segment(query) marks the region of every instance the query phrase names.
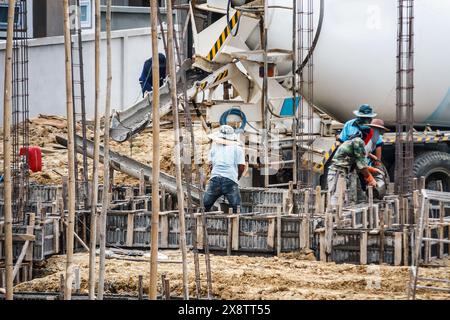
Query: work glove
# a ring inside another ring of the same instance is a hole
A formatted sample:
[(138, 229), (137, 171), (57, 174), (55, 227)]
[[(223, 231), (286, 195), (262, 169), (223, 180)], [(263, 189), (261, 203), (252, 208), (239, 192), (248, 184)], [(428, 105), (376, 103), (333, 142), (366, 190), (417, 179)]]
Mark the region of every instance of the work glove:
[(373, 176), (369, 173), (370, 174), (366, 177), (365, 178), (365, 182), (366, 182), (368, 186), (377, 187), (377, 183)]
[(381, 170), (374, 167), (369, 166), (368, 169), (369, 173), (374, 174), (383, 174), (383, 172)]

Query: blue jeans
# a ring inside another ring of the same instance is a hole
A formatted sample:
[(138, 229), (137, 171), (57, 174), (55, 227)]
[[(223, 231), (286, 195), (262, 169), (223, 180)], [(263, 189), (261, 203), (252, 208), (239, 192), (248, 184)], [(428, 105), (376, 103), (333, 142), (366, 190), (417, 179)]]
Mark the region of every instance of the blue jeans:
[(229, 203), (230, 207), (232, 207), (235, 214), (237, 211), (237, 206), (241, 204), (241, 199), (238, 184), (228, 178), (216, 176), (212, 178), (209, 182), (208, 186), (203, 199), (206, 212), (209, 212), (216, 201), (220, 196), (224, 195), (227, 199)]

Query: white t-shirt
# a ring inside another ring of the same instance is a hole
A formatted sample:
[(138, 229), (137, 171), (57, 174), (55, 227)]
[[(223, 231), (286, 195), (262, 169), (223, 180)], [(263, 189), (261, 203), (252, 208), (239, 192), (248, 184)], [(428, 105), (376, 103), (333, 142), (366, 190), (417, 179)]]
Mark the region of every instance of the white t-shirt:
[(227, 178), (237, 183), (238, 183), (238, 165), (245, 165), (245, 157), (243, 149), (240, 145), (236, 144), (227, 145), (219, 143), (213, 143), (209, 155), (209, 160), (212, 164), (212, 169), (211, 178), (218, 176)]

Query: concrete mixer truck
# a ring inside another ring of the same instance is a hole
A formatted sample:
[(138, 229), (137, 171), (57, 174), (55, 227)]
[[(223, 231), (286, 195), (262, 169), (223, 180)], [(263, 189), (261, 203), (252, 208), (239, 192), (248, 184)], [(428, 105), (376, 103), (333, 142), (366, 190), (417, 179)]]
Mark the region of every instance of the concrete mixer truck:
[[(196, 105), (206, 109), (206, 122), (212, 125), (234, 120), (241, 122), (247, 144), (250, 164), (254, 164), (252, 184), (256, 184), (263, 167), (276, 163), (278, 167), (273, 170), (269, 185), (281, 186), (291, 179), (285, 172), (296, 170), (292, 156), (296, 147), (307, 150), (317, 176), (323, 175), (331, 156), (337, 147), (335, 134), (339, 124), (353, 117), (352, 111), (362, 104), (370, 104), (390, 128), (394, 129), (396, 118), (396, 89), (397, 1), (389, 0), (325, 0), (309, 1), (313, 19), (312, 42), (308, 52), (301, 55), (295, 45), (299, 43), (298, 32), (294, 33), (294, 13), (292, 0), (247, 1), (243, 0), (209, 0), (205, 1), (190, 1), (189, 16), (193, 42), (192, 66), (210, 74), (195, 80), (187, 96)], [(428, 0), (415, 0), (414, 107), (415, 132), (414, 137), (414, 175), (425, 176), (428, 188), (435, 188), (438, 180), (442, 181), (444, 190), (450, 191), (450, 58), (450, 43), (445, 40), (450, 29), (450, 1)], [(276, 131), (282, 136), (276, 141), (280, 146), (281, 159), (277, 160), (264, 159), (252, 146), (252, 136), (264, 128), (269, 131)], [(303, 100), (294, 89), (299, 76), (295, 73), (311, 56), (314, 60), (313, 76), (314, 90), (311, 101)], [(384, 137), (383, 159), (392, 179), (394, 167), (395, 134), (387, 133)], [(298, 133), (292, 126), (293, 118), (306, 118), (306, 108), (312, 108), (313, 114), (300, 125), (307, 138), (298, 143)], [(265, 115), (264, 104), (271, 112)], [(266, 37), (261, 36), (266, 28)]]

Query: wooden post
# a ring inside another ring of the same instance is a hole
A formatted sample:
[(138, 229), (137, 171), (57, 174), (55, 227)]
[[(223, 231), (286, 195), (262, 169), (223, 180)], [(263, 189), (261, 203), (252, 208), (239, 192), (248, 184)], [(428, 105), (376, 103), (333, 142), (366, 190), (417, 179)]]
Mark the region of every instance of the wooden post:
[(112, 69), (111, 33), (111, 0), (107, 0), (106, 26), (107, 40), (107, 78), (106, 99), (104, 121), (104, 138), (103, 185), (102, 203), (100, 233), (99, 237), (100, 241), (99, 277), (98, 286), (98, 299), (103, 300), (104, 291), (105, 269), (106, 235), (107, 214), (110, 201), (110, 187), (109, 170), (110, 166), (109, 153), (109, 130), (110, 124), (111, 102)]
[(140, 275), (138, 277), (138, 300), (143, 300), (143, 277), (144, 276)]
[[(151, 15), (150, 13), (151, 25), (152, 55), (152, 84), (153, 88), (152, 95), (152, 119), (153, 131), (152, 140), (153, 144), (152, 165), (152, 205), (151, 228), (151, 247), (150, 270), (149, 297), (150, 300), (157, 300), (157, 271), (159, 219), (160, 206), (159, 193), (160, 150), (160, 124), (159, 107), (160, 103), (159, 88), (159, 77), (160, 79), (159, 68), (158, 33), (158, 2), (152, 0), (151, 5)], [(164, 283), (162, 283), (162, 287), (164, 287)], [(165, 200), (163, 196), (163, 203)]]
[(366, 265), (367, 263), (367, 249), (368, 233), (367, 231), (363, 231), (361, 234), (360, 245), (360, 264), (362, 265)]
[(369, 228), (374, 228), (374, 223), (373, 206), (373, 188), (372, 186), (368, 186), (368, 194), (369, 218)]
[[(399, 266), (401, 265), (402, 257), (402, 232), (395, 232), (394, 235), (394, 264), (395, 266)], [(407, 250), (407, 248), (404, 249)]]
[(172, 0), (166, 0), (167, 14), (168, 40), (168, 61), (169, 69), (170, 89), (172, 101), (172, 108), (174, 131), (174, 140), (176, 144), (174, 149), (175, 157), (175, 166), (177, 191), (178, 207), (180, 223), (180, 246), (182, 254), (183, 276), (183, 295), (185, 300), (189, 299), (188, 275), (187, 262), (187, 257), (185, 227), (184, 199), (184, 195), (182, 183), (182, 178), (180, 154), (181, 143), (180, 142), (180, 136), (178, 111), (177, 84), (174, 56), (174, 28), (173, 17)]
[(75, 184), (75, 176), (74, 131), (73, 106), (72, 73), (71, 40), (70, 31), (69, 8), (69, 4), (68, 0), (64, 0), (63, 4), (64, 18), (64, 30), (65, 52), (66, 95), (66, 102), (68, 130), (67, 146), (68, 152), (68, 169), (69, 173), (68, 186), (68, 218), (66, 254), (66, 270), (64, 298), (66, 300), (71, 300), (73, 276), (73, 266), (74, 231), (75, 209), (75, 199), (76, 195)]
[(281, 234), (282, 228), (281, 213), (281, 209), (279, 206), (277, 209), (277, 220), (276, 224), (277, 236), (276, 250), (277, 256), (279, 256), (281, 252), (282, 243)]
[[(380, 263), (381, 265), (384, 261), (384, 248), (385, 236), (384, 234), (385, 230), (384, 213), (383, 211), (380, 215), (379, 219), (380, 235)], [(376, 211), (376, 216), (378, 216), (378, 211), (378, 206), (377, 204)], [(378, 217), (377, 218), (376, 222), (378, 223)]]
[[(30, 244), (30, 240), (26, 240), (24, 244), (21, 252), (15, 266), (14, 265), (13, 275), (13, 279), (17, 276), (20, 267), (25, 257), (29, 250), (28, 251)], [(27, 228), (27, 235), (33, 235), (34, 233), (35, 215), (33, 212), (30, 216), (29, 226)], [(32, 260), (32, 255), (31, 258)]]
[(126, 245), (129, 247), (133, 246), (134, 232), (134, 212), (130, 212), (128, 213), (127, 222), (127, 226)]
[(363, 211), (362, 216), (362, 228), (365, 228), (363, 229), (367, 228), (367, 212), (368, 214), (367, 208), (363, 208), (362, 211)]
[(5, 251), (5, 269), (6, 277), (5, 281), (6, 295), (6, 300), (13, 300), (13, 260), (12, 213), (12, 197), (11, 174), (11, 157), (12, 147), (10, 134), (11, 130), (12, 102), (12, 67), (13, 45), (14, 22), (15, 0), (9, 0), (7, 32), (7, 38), (5, 56), (4, 92), (3, 109), (4, 107), (3, 120), (3, 149), (4, 159), (3, 163), (4, 181), (4, 221), (5, 239), (4, 243)]
[(338, 187), (338, 208), (337, 213), (338, 219), (338, 223), (339, 225), (342, 217), (342, 213), (344, 204), (344, 197), (346, 196), (343, 194), (347, 191), (345, 178), (341, 175), (339, 175), (338, 182), (337, 181)]
[(409, 233), (407, 228), (403, 228), (403, 262), (404, 266), (408, 266), (409, 264), (409, 242), (408, 244)]
[(227, 255), (230, 256), (232, 251), (232, 230), (231, 221), (231, 217), (233, 214), (233, 209), (231, 208), (229, 208), (229, 212), (228, 213), (229, 215), (227, 219), (227, 223), (228, 227), (227, 232)]
[(139, 195), (141, 196), (145, 195), (145, 179), (144, 170), (142, 169), (140, 170), (139, 183)]
[[(439, 204), (439, 218), (438, 235), (439, 239), (442, 240), (444, 239), (444, 223), (445, 211), (444, 202), (440, 201)], [(442, 259), (444, 255), (444, 251), (445, 243), (443, 242), (439, 242), (439, 246), (438, 257), (440, 259)], [(437, 183), (438, 191), (443, 191), (443, 185), (441, 180), (440, 179)]]
[(321, 186), (317, 186), (315, 192), (315, 214), (318, 215), (321, 213)]
[[(94, 119), (94, 152), (93, 165), (91, 197), (91, 214), (90, 237), (89, 273), (89, 300), (95, 300), (95, 285), (96, 281), (95, 268), (96, 264), (97, 222), (98, 183), (99, 153), (100, 127), (99, 107), (100, 99), (100, 43), (101, 27), (100, 4), (100, 0), (95, 0), (95, 96)], [(103, 187), (103, 193), (107, 192)]]

